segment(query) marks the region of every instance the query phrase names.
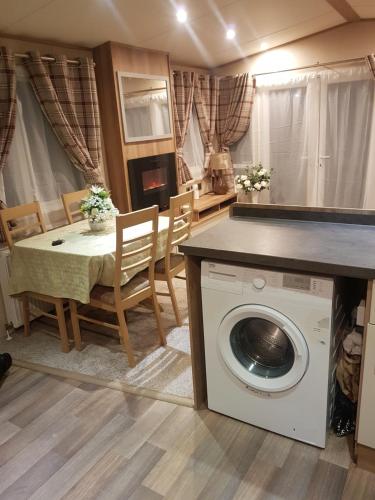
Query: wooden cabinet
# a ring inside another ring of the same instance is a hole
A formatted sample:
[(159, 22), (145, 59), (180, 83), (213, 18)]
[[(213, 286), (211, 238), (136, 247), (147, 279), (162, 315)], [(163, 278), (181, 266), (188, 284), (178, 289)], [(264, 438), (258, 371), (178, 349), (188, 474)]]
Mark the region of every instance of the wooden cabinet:
[(364, 340), (363, 348), (361, 374), (360, 391), (360, 395), (358, 405), (357, 421), (356, 446), (357, 464), (361, 467), (375, 472), (375, 296), (375, 281), (369, 281), (366, 304)]

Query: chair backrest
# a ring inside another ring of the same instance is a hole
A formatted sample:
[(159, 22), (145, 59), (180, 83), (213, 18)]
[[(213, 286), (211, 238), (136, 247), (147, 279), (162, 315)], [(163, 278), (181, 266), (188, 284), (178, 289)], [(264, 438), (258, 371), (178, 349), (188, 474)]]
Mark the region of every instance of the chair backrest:
[(171, 267), (171, 255), (174, 251), (175, 247), (190, 237), (193, 212), (193, 192), (192, 190), (170, 198), (169, 223), (168, 235), (166, 249), (165, 268), (167, 272)]
[[(83, 214), (79, 211), (79, 204), (83, 198), (87, 197), (89, 193), (88, 188), (83, 190), (62, 194), (61, 196), (66, 216), (67, 219), (70, 225), (71, 224), (76, 221), (80, 218), (83, 218)], [(77, 220), (77, 216), (81, 216), (78, 218)]]
[[(24, 233), (28, 237), (34, 234), (34, 229), (39, 229), (39, 232), (46, 232), (46, 227), (44, 223), (42, 214), (39, 203), (37, 201), (32, 203), (20, 205), (13, 207), (0, 210), (0, 219), (7, 244), (10, 248), (15, 244), (14, 236)], [(26, 223), (13, 225), (13, 221), (26, 218), (27, 217)], [(32, 234), (28, 233), (32, 230)]]
[(119, 298), (122, 276), (129, 271), (134, 272), (140, 265), (144, 268), (148, 265), (149, 281), (153, 284), (158, 232), (158, 206), (155, 205), (149, 208), (122, 215), (116, 216), (116, 251), (114, 284), (115, 294)]

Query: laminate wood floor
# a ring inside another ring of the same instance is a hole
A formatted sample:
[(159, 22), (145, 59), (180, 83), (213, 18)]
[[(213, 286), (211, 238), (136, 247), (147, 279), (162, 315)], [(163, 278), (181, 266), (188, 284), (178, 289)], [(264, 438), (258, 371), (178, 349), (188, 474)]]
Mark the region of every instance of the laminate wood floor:
[(350, 465), (345, 439), (330, 438), (325, 451), (287, 439), (206, 410), (198, 412), (186, 407), (131, 395), (110, 389), (63, 379), (21, 368), (13, 367), (0, 386), (0, 499), (66, 500), (89, 499), (120, 499), (143, 500), (171, 499), (175, 500), (210, 499), (304, 499), (375, 499), (375, 476)]

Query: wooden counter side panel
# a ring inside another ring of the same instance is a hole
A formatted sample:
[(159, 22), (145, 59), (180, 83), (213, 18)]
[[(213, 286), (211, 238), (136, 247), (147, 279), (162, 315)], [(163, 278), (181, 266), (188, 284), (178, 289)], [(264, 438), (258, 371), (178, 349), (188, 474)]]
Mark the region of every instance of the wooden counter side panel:
[(358, 445), (363, 445), (367, 447), (374, 448), (374, 458), (375, 456), (375, 370), (375, 325), (367, 324), (363, 354), (363, 360), (361, 389), (359, 411), (357, 441)]
[(190, 337), (194, 398), (194, 409), (200, 409), (206, 407), (207, 403), (206, 372), (205, 359), (203, 320), (202, 306), (201, 281), (201, 258), (192, 256), (185, 256), (187, 285), (187, 294), (189, 310), (189, 317)]

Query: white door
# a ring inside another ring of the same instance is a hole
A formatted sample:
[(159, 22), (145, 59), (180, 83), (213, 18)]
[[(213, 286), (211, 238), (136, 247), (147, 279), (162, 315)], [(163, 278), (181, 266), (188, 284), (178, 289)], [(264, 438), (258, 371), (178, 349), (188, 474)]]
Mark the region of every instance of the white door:
[(269, 307), (258, 305), (242, 305), (229, 312), (222, 321), (219, 328), (218, 347), (220, 353), (229, 370), (242, 382), (251, 389), (264, 392), (279, 392), (287, 390), (298, 384), (307, 370), (309, 357), (307, 345), (301, 332), (294, 323), (281, 313)]

